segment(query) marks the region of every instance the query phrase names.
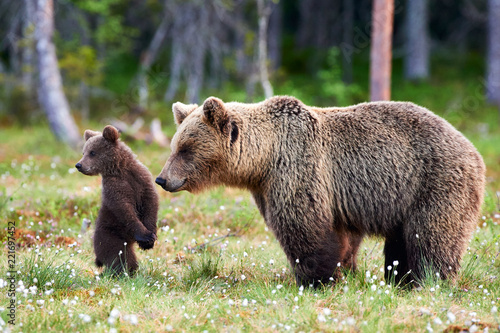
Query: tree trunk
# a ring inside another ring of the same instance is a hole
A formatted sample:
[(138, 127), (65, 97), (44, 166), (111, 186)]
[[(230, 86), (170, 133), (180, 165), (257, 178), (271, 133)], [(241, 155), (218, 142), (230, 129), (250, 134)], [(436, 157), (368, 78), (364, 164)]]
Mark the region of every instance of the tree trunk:
[[(354, 18), (354, 2), (351, 0), (343, 0), (343, 14), (342, 45), (353, 45)], [(351, 84), (353, 80), (352, 52), (344, 52), (342, 59), (342, 79), (345, 84)]]
[(38, 94), (40, 103), (47, 116), (52, 131), (58, 139), (74, 148), (78, 147), (81, 141), (81, 137), (70, 111), (68, 103), (63, 91), (61, 81), (61, 76), (59, 70), (54, 43), (52, 39), (54, 27), (54, 21), (53, 0), (37, 0), (35, 37), (38, 62), (39, 84)]
[(272, 70), (276, 70), (280, 67), (281, 63), (281, 53), (282, 31), (283, 18), (282, 7), (283, 6), (282, 1), (277, 3), (273, 2), (271, 5), (271, 14), (269, 18), (268, 37), (268, 42), (270, 65)]
[(429, 47), (428, 24), (428, 0), (407, 0), (406, 23), (405, 27), (406, 31), (405, 58), (404, 68), (405, 78), (410, 80), (423, 79), (427, 78), (429, 75)]
[(371, 41), (370, 60), (370, 97), (372, 101), (385, 100), (390, 100), (391, 69), (392, 51), (392, 38), (394, 7), (394, 0), (373, 0)]
[(486, 91), (488, 103), (489, 102), (496, 105), (500, 108), (500, 24), (499, 26), (500, 18), (500, 0), (488, 0), (488, 43), (487, 66), (486, 82), (487, 92)]
[(269, 98), (273, 96), (273, 89), (269, 80), (268, 70), (267, 65), (267, 30), (269, 19), (271, 12), (271, 8), (267, 0), (257, 0), (259, 21), (258, 46), (258, 58), (260, 78), (261, 84), (266, 98)]
[(164, 96), (164, 101), (168, 102), (173, 100), (179, 88), (181, 77), (181, 70), (184, 63), (184, 53), (182, 49), (182, 42), (178, 40), (178, 37), (174, 36), (172, 46), (172, 53), (170, 67), (170, 78), (168, 87), (166, 92)]
[(147, 73), (151, 67), (156, 58), (162, 44), (166, 36), (168, 29), (168, 21), (166, 15), (164, 15), (163, 19), (155, 33), (151, 42), (148, 48), (141, 54), (140, 69), (138, 78), (139, 100), (139, 106), (142, 108), (146, 108), (148, 103), (149, 93), (147, 78)]
[(24, 0), (25, 10), (24, 16), (23, 31), (23, 37), (24, 41), (22, 51), (22, 84), (26, 93), (32, 97), (33, 86), (34, 58), (33, 31), (34, 24), (35, 18), (35, 5), (34, 0)]

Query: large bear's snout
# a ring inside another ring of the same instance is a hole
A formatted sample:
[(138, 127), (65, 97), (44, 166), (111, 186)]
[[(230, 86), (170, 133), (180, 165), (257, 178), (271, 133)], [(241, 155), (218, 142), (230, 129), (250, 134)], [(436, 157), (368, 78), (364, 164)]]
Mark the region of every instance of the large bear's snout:
[(155, 182), (163, 188), (165, 189), (166, 184), (166, 180), (160, 177), (157, 177), (155, 181)]
[(159, 185), (166, 191), (171, 192), (175, 192), (179, 190), (185, 183), (187, 179), (179, 179), (171, 180), (167, 181), (166, 179), (159, 177), (157, 177), (155, 181), (158, 185)]

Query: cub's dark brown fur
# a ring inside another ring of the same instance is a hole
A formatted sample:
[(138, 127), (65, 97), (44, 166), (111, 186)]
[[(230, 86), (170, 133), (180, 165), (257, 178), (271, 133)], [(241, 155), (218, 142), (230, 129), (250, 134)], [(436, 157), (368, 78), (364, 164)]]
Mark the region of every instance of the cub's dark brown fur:
[(102, 178), (102, 204), (96, 222), (96, 227), (93, 240), (97, 266), (105, 265), (116, 274), (121, 273), (125, 267), (131, 275), (138, 267), (137, 259), (133, 247), (136, 241), (143, 250), (153, 248), (156, 237), (157, 228), (158, 196), (149, 170), (141, 163), (137, 159), (128, 146), (119, 140), (119, 132), (113, 126), (106, 126), (102, 133), (86, 130), (84, 135), (85, 141), (82, 159), (76, 164), (76, 168), (82, 173), (89, 176), (101, 174)]
[(484, 193), (485, 167), (481, 156), (470, 142), (447, 122), (423, 107), (404, 102), (373, 102), (342, 108), (317, 108), (307, 106), (293, 97), (280, 96), (255, 104), (225, 103), (213, 97), (206, 100), (202, 106), (174, 104), (173, 109), (178, 128), (172, 142), (172, 153), (156, 181), (167, 191), (199, 191), (210, 186), (225, 184), (249, 189), (268, 226), (273, 230), (294, 269), (298, 283), (322, 283), (338, 275), (338, 265), (355, 269), (357, 248), (365, 234), (385, 237), (385, 267), (398, 261), (396, 281), (410, 271), (413, 279), (423, 278), (427, 267), (444, 278), (453, 278), (459, 268), (461, 259), (476, 226)]

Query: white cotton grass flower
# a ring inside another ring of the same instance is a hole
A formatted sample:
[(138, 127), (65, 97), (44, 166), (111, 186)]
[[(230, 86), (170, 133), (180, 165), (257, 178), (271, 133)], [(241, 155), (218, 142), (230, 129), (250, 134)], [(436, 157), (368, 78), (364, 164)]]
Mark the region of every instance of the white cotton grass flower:
[(498, 310), (497, 306), (493, 306), (491, 309), (491, 313), (493, 313), (493, 314), (498, 312)]
[(120, 312), (117, 308), (113, 308), (113, 309), (110, 313), (109, 317), (108, 318), (108, 322), (110, 325), (114, 325), (116, 323), (116, 319), (120, 316)]
[(447, 317), (450, 322), (451, 323), (455, 322), (456, 318), (455, 314), (453, 314), (453, 313), (449, 311), (447, 314)]
[(274, 265), (274, 260), (272, 259), (270, 259), (269, 263), (270, 265)]
[(131, 324), (135, 326), (138, 325), (138, 319), (137, 315), (134, 314), (124, 315), (124, 320), (128, 321)]
[(437, 325), (441, 325), (443, 324), (442, 320), (438, 317), (437, 316), (434, 320), (434, 323)]

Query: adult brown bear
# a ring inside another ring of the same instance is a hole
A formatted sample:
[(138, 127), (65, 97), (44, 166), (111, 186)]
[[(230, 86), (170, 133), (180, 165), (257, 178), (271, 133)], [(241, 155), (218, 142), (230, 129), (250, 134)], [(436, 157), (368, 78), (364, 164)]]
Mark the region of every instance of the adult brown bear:
[(156, 181), (166, 190), (173, 192), (184, 190), (196, 192), (208, 187), (222, 184), (249, 189), (267, 224), (275, 234), (294, 269), (298, 283), (323, 283), (338, 275), (338, 264), (355, 269), (356, 254), (363, 235), (377, 235), (385, 238), (385, 267), (399, 261), (397, 281), (408, 272), (413, 279), (423, 279), (427, 268), (445, 278), (453, 278), (460, 266), (460, 262), (476, 225), (484, 195), (485, 167), (481, 156), (470, 142), (447, 122), (423, 107), (404, 102), (373, 102), (342, 108), (318, 108), (306, 106), (294, 97), (277, 96), (256, 104), (225, 103), (214, 97), (208, 98), (202, 106), (174, 103), (173, 110), (178, 129), (172, 141), (172, 153)]

